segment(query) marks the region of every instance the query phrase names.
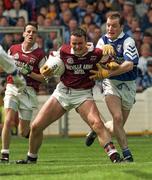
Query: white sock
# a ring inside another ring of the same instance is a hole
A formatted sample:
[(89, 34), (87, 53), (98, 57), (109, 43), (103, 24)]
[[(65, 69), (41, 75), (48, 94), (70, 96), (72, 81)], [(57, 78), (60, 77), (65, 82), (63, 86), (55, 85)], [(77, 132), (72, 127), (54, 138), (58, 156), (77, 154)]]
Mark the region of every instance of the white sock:
[(1, 152), (1, 154), (9, 154), (9, 149), (2, 149)]
[(34, 154), (29, 152), (26, 154), (32, 158), (37, 158), (37, 154)]

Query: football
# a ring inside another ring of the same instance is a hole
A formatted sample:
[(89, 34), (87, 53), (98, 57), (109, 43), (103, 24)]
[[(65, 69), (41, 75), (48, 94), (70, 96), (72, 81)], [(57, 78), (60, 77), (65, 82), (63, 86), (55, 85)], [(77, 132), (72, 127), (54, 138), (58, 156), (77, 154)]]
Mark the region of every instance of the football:
[(51, 69), (53, 70), (53, 75), (60, 76), (64, 73), (65, 69), (65, 66), (62, 60), (58, 57), (50, 54), (47, 61), (46, 61), (45, 65), (46, 65)]

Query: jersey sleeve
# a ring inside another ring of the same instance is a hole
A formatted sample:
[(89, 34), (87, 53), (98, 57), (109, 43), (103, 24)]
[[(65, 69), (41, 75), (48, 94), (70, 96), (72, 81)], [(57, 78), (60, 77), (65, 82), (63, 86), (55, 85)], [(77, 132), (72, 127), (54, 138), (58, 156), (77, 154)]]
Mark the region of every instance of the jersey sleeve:
[(97, 48), (101, 49), (104, 44), (105, 44), (102, 38), (100, 38), (97, 43), (96, 48)]
[(139, 55), (136, 47), (135, 42), (131, 37), (129, 37), (124, 41), (123, 48), (124, 50), (123, 55), (125, 60), (128, 61), (133, 61), (135, 65), (136, 64), (138, 63)]

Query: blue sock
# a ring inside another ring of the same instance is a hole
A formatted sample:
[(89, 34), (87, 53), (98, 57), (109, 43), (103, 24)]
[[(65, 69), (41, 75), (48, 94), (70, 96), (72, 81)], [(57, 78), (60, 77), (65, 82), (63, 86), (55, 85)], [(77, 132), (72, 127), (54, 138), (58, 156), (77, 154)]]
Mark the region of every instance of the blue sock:
[(122, 153), (124, 158), (128, 158), (132, 157), (131, 151), (127, 148), (126, 148), (122, 150)]

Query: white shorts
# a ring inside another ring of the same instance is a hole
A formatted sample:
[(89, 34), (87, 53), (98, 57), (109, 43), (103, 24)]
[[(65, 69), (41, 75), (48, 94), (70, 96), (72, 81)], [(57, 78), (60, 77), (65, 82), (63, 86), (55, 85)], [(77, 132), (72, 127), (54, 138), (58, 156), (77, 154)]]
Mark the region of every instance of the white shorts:
[(17, 87), (12, 84), (7, 84), (5, 93), (4, 102), (4, 108), (12, 108), (13, 110), (17, 112), (18, 111), (19, 118), (25, 120), (31, 120), (32, 118), (34, 108), (37, 108), (38, 102), (35, 90), (32, 87), (28, 86), (23, 90), (21, 91), (19, 91)]
[(69, 88), (65, 86), (64, 85), (61, 81), (57, 86), (55, 90), (52, 95), (53, 96), (56, 98), (64, 109), (69, 111), (70, 110), (73, 108), (76, 108), (80, 106), (84, 101), (89, 100), (93, 100), (93, 96), (92, 89), (86, 89), (88, 90), (82, 89), (77, 89), (79, 90), (75, 89)]
[(103, 92), (105, 96), (109, 95), (113, 95), (117, 96), (121, 99), (122, 103), (122, 108), (126, 110), (130, 110), (135, 102), (136, 89), (136, 85), (135, 81), (122, 81), (116, 80), (107, 79), (103, 80)]

